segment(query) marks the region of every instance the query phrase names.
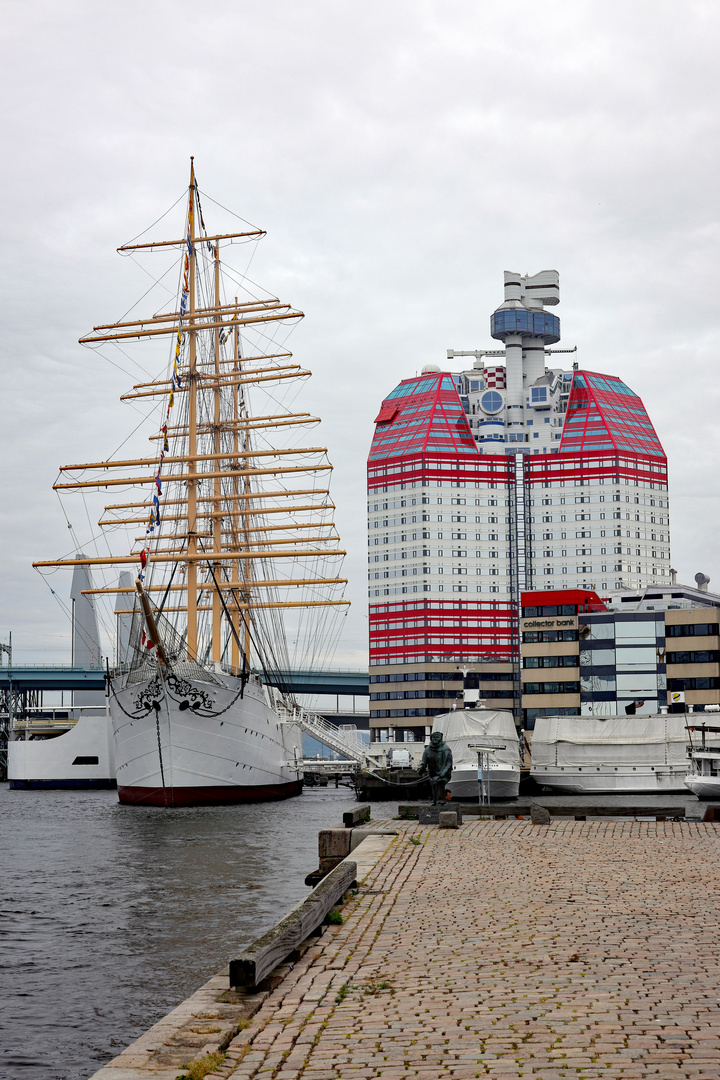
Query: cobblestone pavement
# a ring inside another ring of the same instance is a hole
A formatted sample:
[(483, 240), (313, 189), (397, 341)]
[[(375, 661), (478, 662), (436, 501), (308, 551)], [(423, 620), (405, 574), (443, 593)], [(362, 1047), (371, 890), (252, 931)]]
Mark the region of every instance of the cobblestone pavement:
[(713, 824), (634, 822), (553, 822), (549, 827), (511, 820), (470, 822), (457, 831), (407, 825), (344, 910), (344, 925), (330, 928), (267, 1000), (251, 1025), (231, 1043), (226, 1066), (217, 1075), (238, 1080), (388, 1080), (540, 1077), (544, 1080), (579, 1078), (720, 1078), (720, 927), (720, 830)]

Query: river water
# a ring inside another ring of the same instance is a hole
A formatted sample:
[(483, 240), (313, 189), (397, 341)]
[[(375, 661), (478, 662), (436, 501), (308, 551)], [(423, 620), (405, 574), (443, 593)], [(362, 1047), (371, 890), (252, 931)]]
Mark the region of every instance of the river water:
[[(303, 877), (317, 866), (317, 830), (341, 821), (342, 811), (357, 804), (349, 788), (316, 788), (284, 803), (168, 810), (119, 806), (115, 792), (13, 791), (1, 783), (0, 946), (0, 1077), (7, 1080), (84, 1080), (224, 966), (228, 960), (308, 893)], [(397, 804), (375, 803), (373, 819), (394, 815)]]

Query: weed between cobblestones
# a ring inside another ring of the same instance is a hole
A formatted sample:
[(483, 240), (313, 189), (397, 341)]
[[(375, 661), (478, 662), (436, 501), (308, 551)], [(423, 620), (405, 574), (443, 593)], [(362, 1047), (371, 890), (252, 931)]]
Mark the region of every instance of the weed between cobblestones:
[(177, 1080), (202, 1080), (209, 1073), (221, 1066), (226, 1059), (226, 1054), (221, 1052), (204, 1055), (203, 1057), (187, 1063), (181, 1067), (185, 1071), (178, 1076)]
[(389, 990), (391, 994), (395, 994), (395, 990), (389, 981), (382, 981), (380, 982), (366, 985), (363, 989), (364, 994), (374, 995), (384, 990)]

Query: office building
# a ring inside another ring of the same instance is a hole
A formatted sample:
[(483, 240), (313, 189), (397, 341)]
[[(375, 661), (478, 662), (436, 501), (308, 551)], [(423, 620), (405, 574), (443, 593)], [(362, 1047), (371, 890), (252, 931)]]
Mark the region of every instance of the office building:
[(666, 457), (640, 398), (616, 376), (551, 366), (560, 337), (559, 318), (545, 309), (559, 302), (559, 279), (556, 271), (544, 271), (531, 277), (505, 272), (505, 299), (491, 317), (490, 335), (504, 348), (448, 353), (449, 360), (473, 356), (471, 368), (447, 372), (432, 364), (395, 387), (382, 402), (368, 461), (368, 493), (371, 732), (374, 739), (422, 740), (431, 728), (433, 717), (456, 701), (467, 672), (487, 700), (520, 714), (519, 690), (521, 593), (532, 590), (575, 590), (602, 595), (671, 584)]
[(671, 712), (702, 711), (708, 704), (720, 704), (720, 596), (707, 592), (708, 578), (698, 573), (695, 588), (674, 583), (667, 587), (620, 594), (601, 600), (595, 593), (569, 590), (522, 593), (521, 627), (522, 724), (531, 731), (538, 716), (567, 715), (601, 716), (628, 713), (656, 713), (666, 705)]

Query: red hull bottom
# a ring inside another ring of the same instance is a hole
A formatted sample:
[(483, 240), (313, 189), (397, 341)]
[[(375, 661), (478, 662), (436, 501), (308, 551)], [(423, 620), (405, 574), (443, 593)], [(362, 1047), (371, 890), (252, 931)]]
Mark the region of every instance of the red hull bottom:
[(281, 800), (300, 794), (303, 786), (300, 779), (283, 784), (260, 786), (217, 786), (177, 787), (164, 789), (137, 787), (118, 787), (118, 795), (120, 803), (131, 805), (159, 806), (170, 808), (235, 804), (240, 803)]

